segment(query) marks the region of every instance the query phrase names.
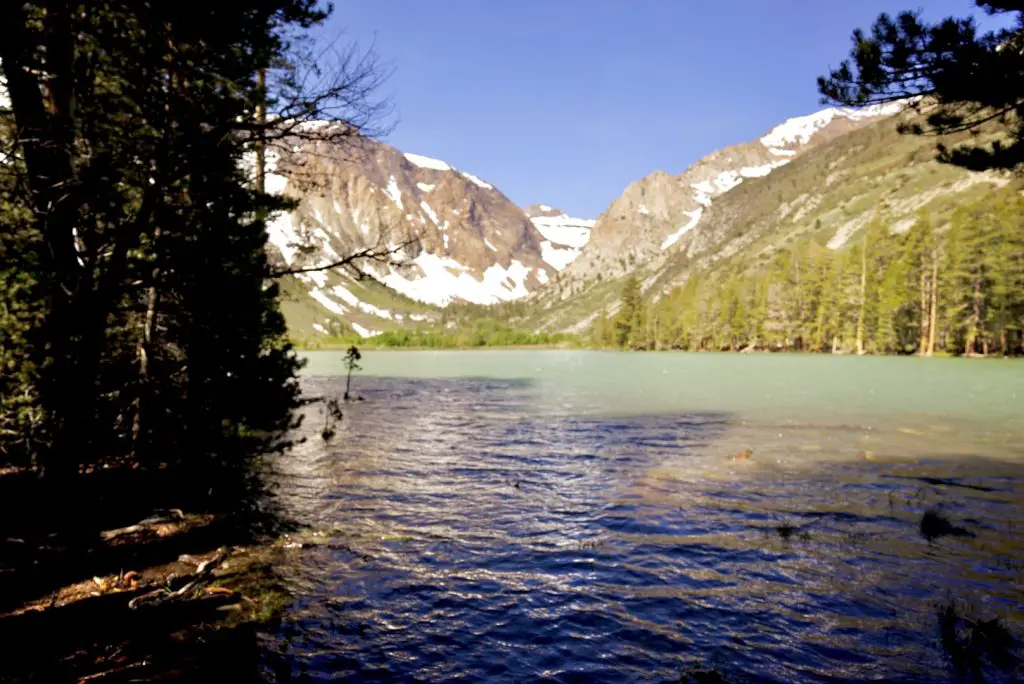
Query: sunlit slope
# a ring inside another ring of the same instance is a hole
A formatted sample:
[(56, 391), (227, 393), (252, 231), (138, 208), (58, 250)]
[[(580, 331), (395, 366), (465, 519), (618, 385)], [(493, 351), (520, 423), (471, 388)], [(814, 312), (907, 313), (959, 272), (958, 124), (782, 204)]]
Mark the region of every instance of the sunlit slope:
[[(731, 269), (748, 268), (769, 260), (773, 254), (802, 240), (812, 239), (832, 250), (843, 250), (856, 241), (869, 220), (876, 215), (883, 218), (894, 232), (907, 230), (922, 207), (929, 211), (940, 230), (958, 205), (974, 201), (1012, 182), (1010, 177), (993, 173), (975, 173), (936, 161), (936, 138), (899, 134), (895, 117), (847, 133), (809, 150), (765, 177), (749, 179), (726, 192), (706, 208), (699, 224), (680, 238), (677, 244), (649, 262), (626, 271), (642, 279), (646, 293), (655, 300), (686, 280), (695, 269), (712, 278), (727, 259)], [(600, 272), (582, 281), (554, 283), (534, 297), (535, 308), (527, 324), (540, 329), (584, 331), (601, 311), (614, 312), (624, 275), (621, 271), (612, 277)], [(993, 124), (976, 134), (974, 141), (999, 138), (1003, 129)], [(945, 140), (950, 147), (969, 138), (966, 134)]]

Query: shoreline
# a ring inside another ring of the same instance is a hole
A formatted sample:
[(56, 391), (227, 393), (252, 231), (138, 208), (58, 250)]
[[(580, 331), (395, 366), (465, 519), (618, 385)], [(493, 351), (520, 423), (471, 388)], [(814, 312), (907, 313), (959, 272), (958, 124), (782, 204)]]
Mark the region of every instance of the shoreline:
[(735, 355), (739, 356), (760, 355), (831, 357), (933, 359), (1011, 360), (1024, 359), (1024, 356), (976, 355), (956, 355), (945, 353), (937, 353), (930, 357), (913, 354), (867, 354), (839, 353), (787, 350), (725, 351), (702, 350), (698, 351), (679, 349), (642, 350), (620, 349), (593, 346), (549, 345), (459, 346), (378, 346), (363, 344), (347, 343), (345, 344), (331, 344), (314, 347), (294, 345), (295, 351), (303, 353), (318, 352), (342, 352), (354, 345), (364, 352), (445, 351), (479, 352), (494, 351), (569, 351), (619, 353), (624, 354), (659, 354), (664, 353), (702, 355)]
[(442, 347), (420, 346), (375, 346), (350, 343), (342, 345), (326, 345), (318, 347), (307, 347), (295, 345), (295, 350), (300, 352), (339, 351), (343, 352), (353, 345), (363, 351), (384, 351), (389, 352), (412, 351), (469, 351), (530, 350), (547, 351), (556, 350), (579, 351), (603, 351), (595, 348), (555, 345), (519, 345), (497, 346), (446, 346)]

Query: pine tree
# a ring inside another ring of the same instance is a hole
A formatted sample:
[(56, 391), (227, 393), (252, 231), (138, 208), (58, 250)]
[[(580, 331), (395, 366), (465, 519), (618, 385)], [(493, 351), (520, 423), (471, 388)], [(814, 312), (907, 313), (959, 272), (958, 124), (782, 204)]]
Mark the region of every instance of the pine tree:
[(933, 273), (935, 265), (936, 239), (931, 221), (927, 211), (921, 210), (906, 237), (903, 255), (911, 282), (909, 286), (917, 295), (917, 304), (912, 317), (913, 324), (918, 330), (916, 351), (918, 355), (927, 355), (927, 351), (930, 334), (932, 279), (936, 277)]
[(633, 308), (633, 314), (629, 322), (629, 331), (626, 343), (629, 348), (635, 350), (645, 350), (649, 348), (650, 343), (648, 322), (649, 322), (648, 308), (645, 302), (641, 299)]
[(991, 250), (994, 235), (987, 218), (973, 207), (969, 208), (961, 207), (954, 213), (947, 243), (946, 288), (946, 302), (948, 314), (948, 324), (953, 337), (955, 348), (967, 355), (983, 355), (987, 353), (988, 343), (986, 324), (988, 317), (987, 294), (991, 285)]
[(884, 13), (878, 17), (870, 32), (855, 30), (850, 58), (818, 80), (818, 89), (827, 101), (850, 106), (895, 102), (914, 98), (914, 107), (928, 113), (928, 126), (912, 125), (902, 127), (904, 132), (918, 134), (951, 133), (977, 129), (989, 121), (1000, 119), (1013, 126), (1010, 144), (968, 145), (953, 151), (939, 145), (940, 159), (973, 169), (997, 168), (1012, 169), (1024, 161), (1024, 67), (1019, 57), (1024, 40), (1024, 8), (1018, 0), (976, 0), (975, 4), (987, 13), (1011, 15), (1012, 19), (994, 31), (979, 33), (974, 19), (950, 17), (933, 24), (923, 21), (920, 13), (902, 12), (894, 18)]
[(751, 301), (750, 305), (751, 319), (750, 331), (751, 337), (750, 346), (754, 349), (763, 349), (766, 345), (766, 330), (769, 314), (769, 289), (767, 277), (758, 273), (751, 288)]
[[(889, 259), (879, 258), (878, 262), (884, 262), (882, 275), (877, 284), (877, 309), (876, 324), (873, 345), (874, 350), (881, 353), (905, 353), (909, 341), (905, 335), (908, 321), (913, 315), (916, 291), (910, 265), (897, 245), (892, 249), (896, 253)], [(892, 240), (897, 244), (899, 240)]]
[(614, 340), (615, 346), (622, 348), (631, 347), (637, 342), (642, 335), (643, 314), (643, 305), (640, 284), (635, 276), (631, 275), (625, 279), (620, 296), (620, 307), (614, 321), (615, 336)]
[[(684, 283), (649, 308), (647, 319), (620, 313), (618, 332), (625, 321), (647, 320), (646, 344), (635, 334), (627, 343), (632, 348), (669, 347), (696, 350), (786, 349), (838, 353), (854, 349), (862, 353), (931, 355), (941, 349), (956, 353), (985, 354), (997, 349), (1004, 354), (1024, 352), (1024, 232), (1019, 229), (1024, 217), (1024, 202), (1011, 187), (959, 208), (950, 227), (936, 227), (927, 211), (922, 210), (906, 234), (890, 234), (887, 216), (877, 216), (864, 227), (860, 239), (833, 251), (812, 240), (803, 240), (779, 250), (770, 264), (728, 261), (708, 271), (692, 270)], [(636, 298), (624, 295), (624, 307)]]
[(27, 182), (11, 186), (1, 179), (0, 244), (5, 256), (0, 272), (0, 310), (15, 312), (0, 341), (4, 363), (0, 452), (16, 440), (29, 453), (41, 455), (46, 475), (67, 477), (84, 461), (130, 455), (142, 463), (181, 460), (236, 462), (235, 454), (277, 446), (298, 402), (297, 360), (286, 339), (266, 250), (265, 219), (291, 202), (264, 194), (246, 171), (246, 156), (256, 148), (309, 133), (302, 121), (328, 116), (332, 102), (346, 102), (356, 111), (337, 139), (358, 135), (373, 105), (365, 99), (374, 79), (364, 71), (338, 72), (319, 93), (305, 92), (294, 36), (326, 18), (310, 0), (256, 1), (242, 12), (222, 4), (104, 3), (86, 11), (65, 2), (0, 4), (0, 57), (14, 115), (0, 114), (0, 134), (16, 153), (13, 170)]
[(1020, 333), (1022, 293), (1020, 287), (1024, 280), (1024, 236), (1021, 231), (1022, 201), (1018, 195), (1012, 194), (996, 201), (991, 211), (981, 219), (986, 237), (984, 243), (983, 264), (987, 272), (989, 285), (986, 294), (986, 327), (991, 333), (993, 346), (998, 346), (1000, 355), (1008, 355), (1014, 345), (1011, 337)]

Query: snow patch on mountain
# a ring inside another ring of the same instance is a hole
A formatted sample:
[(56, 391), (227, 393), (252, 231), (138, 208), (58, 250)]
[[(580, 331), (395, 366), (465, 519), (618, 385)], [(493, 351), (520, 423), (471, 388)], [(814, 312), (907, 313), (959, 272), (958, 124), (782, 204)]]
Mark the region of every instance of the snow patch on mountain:
[(737, 171), (733, 170), (727, 170), (719, 173), (713, 181), (719, 194), (726, 192), (740, 184), (742, 179)]
[(425, 201), (421, 201), (420, 206), (432, 221), (436, 225), (440, 225), (440, 221), (438, 216), (431, 206)]
[(291, 214), (287, 212), (280, 212), (268, 222), (266, 228), (269, 243), (279, 250), (285, 263), (290, 265), (298, 251), (299, 238), (292, 225)]
[[(287, 185), (288, 181), (286, 177), (280, 174), (276, 173), (280, 155), (279, 151), (273, 148), (266, 150), (265, 163), (264, 189), (268, 194), (279, 195), (283, 193)], [(255, 157), (253, 158), (251, 166), (255, 169)]]
[(429, 184), (420, 182), (416, 184), (418, 189), (424, 192), (429, 192), (433, 190), (436, 186), (436, 184)]
[(808, 143), (813, 135), (832, 121), (840, 111), (836, 108), (829, 108), (808, 115), (790, 118), (774, 128), (759, 140), (767, 148), (781, 148), (791, 145), (802, 145)]
[[(713, 177), (690, 185), (694, 189), (693, 200), (704, 208), (711, 206), (713, 198), (738, 186), (744, 179), (765, 177), (776, 169), (789, 163), (798, 151), (788, 148), (806, 145), (816, 133), (835, 120), (843, 118), (855, 121), (891, 116), (905, 109), (907, 102), (895, 102), (858, 109), (850, 108), (829, 108), (804, 116), (794, 117), (777, 126), (759, 140), (771, 155), (778, 158), (763, 164), (721, 171)], [(667, 237), (662, 244), (662, 249), (672, 245), (689, 229), (685, 226)], [(641, 205), (639, 212), (645, 213), (646, 206)], [(695, 212), (683, 212), (691, 218)]]
[(740, 175), (747, 178), (761, 177), (766, 176), (774, 170), (774, 169), (787, 163), (790, 160), (781, 160), (780, 162), (752, 167), (745, 167), (740, 169)]
[(338, 262), (341, 258), (340, 254), (335, 250), (331, 244), (331, 238), (323, 228), (319, 226), (313, 230), (312, 236), (319, 242), (319, 247), (329, 258), (329, 262)]
[(693, 211), (687, 211), (683, 212), (689, 219), (689, 221), (667, 237), (661, 244), (660, 249), (664, 250), (670, 247), (674, 244), (687, 232), (696, 226), (702, 216), (703, 209), (699, 208)]
[(404, 157), (410, 162), (419, 167), (441, 171), (450, 171), (454, 169), (447, 163), (441, 160), (436, 159), (421, 155), (409, 153), (404, 153)]
[(690, 185), (695, 190), (694, 197), (695, 202), (705, 207), (710, 206), (712, 201), (710, 196), (717, 193), (715, 186), (709, 181), (702, 181)]
[[(439, 171), (446, 171), (457, 172), (476, 185), (487, 190), (493, 190), (493, 186), (480, 178), (468, 172), (460, 170), (445, 161), (421, 155), (409, 153), (404, 153), (404, 157), (413, 164), (419, 167)], [(418, 184), (419, 188), (429, 192), (435, 187), (433, 184)]]
[(348, 289), (341, 285), (337, 285), (329, 292), (353, 308), (359, 309), (365, 313), (381, 318), (390, 320), (394, 317), (391, 311), (376, 306), (360, 300)]
[(401, 194), (396, 178), (392, 175), (389, 179), (387, 187), (385, 191), (388, 196), (400, 209), (405, 209), (402, 201)]
[(921, 100), (919, 96), (886, 103), (882, 103), (858, 108), (843, 108), (845, 115), (854, 120), (869, 118), (877, 118), (893, 116), (902, 112), (910, 105)]
[(475, 184), (480, 187), (488, 190), (493, 189), (493, 186), (484, 181), (478, 177), (474, 175), (464, 171), (459, 171), (462, 175)]
[(572, 248), (567, 248), (555, 245), (550, 240), (545, 240), (541, 242), (541, 255), (543, 260), (558, 271), (563, 270), (579, 256), (581, 250)]
[[(571, 217), (564, 213), (554, 216), (531, 216), (531, 222), (544, 239), (541, 243), (541, 258), (558, 271), (563, 270), (578, 257), (589, 240), (595, 221)], [(553, 211), (551, 207), (544, 205), (538, 205), (542, 211)]]
[(810, 141), (813, 135), (837, 118), (846, 118), (855, 121), (870, 118), (880, 118), (897, 114), (907, 107), (908, 101), (899, 101), (860, 108), (827, 108), (811, 114), (792, 118), (775, 127), (759, 141), (774, 154), (786, 155), (786, 151), (777, 149), (798, 145), (805, 145)]
[(589, 241), (591, 230), (595, 224), (594, 220), (571, 217), (563, 213), (558, 216), (551, 217), (543, 216), (531, 218), (531, 221), (544, 238), (554, 243), (576, 248), (582, 248)]
[(408, 277), (393, 269), (385, 275), (378, 278), (381, 282), (396, 291), (415, 300), (443, 307), (455, 300), (460, 299), (479, 304), (489, 304), (525, 297), (528, 293), (524, 283), (532, 270), (514, 258), (507, 267), (495, 264), (485, 269), (481, 281), (473, 276), (469, 269), (457, 261), (449, 257), (423, 252), (402, 267), (416, 266), (423, 275), (419, 277)]
[(327, 271), (319, 270), (298, 274), (297, 278), (302, 281), (308, 283), (313, 283), (316, 287), (323, 288), (326, 286), (328, 279)]
[(352, 322), (351, 325), (354, 330), (363, 338), (369, 338), (378, 335), (382, 334), (382, 331), (376, 330), (371, 330), (364, 327), (358, 324), (359, 323)]
[(331, 312), (340, 316), (346, 312), (346, 308), (342, 305), (338, 303), (319, 288), (315, 287), (310, 292), (310, 296)]

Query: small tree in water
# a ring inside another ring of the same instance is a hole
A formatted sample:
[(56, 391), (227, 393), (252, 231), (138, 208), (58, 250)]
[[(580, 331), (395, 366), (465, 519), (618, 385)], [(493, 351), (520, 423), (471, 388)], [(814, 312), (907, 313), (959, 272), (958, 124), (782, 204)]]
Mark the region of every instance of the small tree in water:
[(338, 399), (334, 398), (325, 401), (324, 407), (322, 411), (325, 420), (324, 427), (321, 433), (322, 439), (326, 442), (330, 441), (336, 434), (335, 425), (342, 419), (343, 413)]
[(345, 401), (350, 398), (350, 391), (351, 379), (353, 371), (362, 369), (357, 362), (361, 360), (361, 355), (357, 347), (353, 345), (347, 351), (344, 358), (344, 364), (348, 372), (347, 376), (346, 389), (344, 396)]

